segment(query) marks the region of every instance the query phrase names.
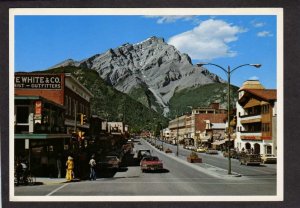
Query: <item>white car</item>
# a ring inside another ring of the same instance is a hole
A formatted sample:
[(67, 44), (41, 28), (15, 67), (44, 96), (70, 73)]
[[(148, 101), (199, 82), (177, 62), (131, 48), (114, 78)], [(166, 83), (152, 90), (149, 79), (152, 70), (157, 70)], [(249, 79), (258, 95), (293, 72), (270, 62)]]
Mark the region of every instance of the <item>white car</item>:
[(264, 163), (272, 163), (276, 164), (277, 162), (277, 157), (275, 155), (269, 154), (265, 154), (261, 156), (261, 162)]

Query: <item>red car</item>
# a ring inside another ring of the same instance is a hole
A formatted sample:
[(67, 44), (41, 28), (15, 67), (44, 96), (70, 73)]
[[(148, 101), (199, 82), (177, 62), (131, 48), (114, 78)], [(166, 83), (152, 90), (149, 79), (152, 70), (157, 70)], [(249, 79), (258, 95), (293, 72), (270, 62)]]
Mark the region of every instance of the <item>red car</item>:
[(161, 160), (159, 160), (159, 158), (155, 156), (147, 156), (149, 157), (145, 157), (141, 160), (140, 164), (142, 172), (145, 172), (147, 170), (154, 170), (152, 171), (158, 170), (162, 170), (163, 168), (163, 164)]

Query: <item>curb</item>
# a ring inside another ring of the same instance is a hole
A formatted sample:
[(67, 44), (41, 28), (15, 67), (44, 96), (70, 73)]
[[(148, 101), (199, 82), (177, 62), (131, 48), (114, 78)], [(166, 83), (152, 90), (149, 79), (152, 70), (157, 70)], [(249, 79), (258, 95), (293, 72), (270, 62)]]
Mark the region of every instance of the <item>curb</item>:
[(210, 175), (217, 178), (224, 179), (231, 179), (238, 178), (242, 177), (242, 175), (238, 173), (235, 173), (235, 172), (230, 175), (226, 174), (218, 174), (216, 170), (217, 170), (221, 171), (225, 171), (227, 170), (205, 163), (200, 163), (212, 167), (210, 168), (216, 169), (214, 170), (209, 170), (209, 168), (201, 167), (197, 165), (190, 163), (189, 163), (183, 159), (180, 158), (180, 155), (179, 157), (175, 157), (174, 153), (166, 153), (163, 151), (158, 150), (154, 147), (147, 141), (145, 140), (155, 151), (166, 156), (170, 158), (172, 158), (179, 162), (188, 166), (199, 171), (200, 171), (205, 174)]

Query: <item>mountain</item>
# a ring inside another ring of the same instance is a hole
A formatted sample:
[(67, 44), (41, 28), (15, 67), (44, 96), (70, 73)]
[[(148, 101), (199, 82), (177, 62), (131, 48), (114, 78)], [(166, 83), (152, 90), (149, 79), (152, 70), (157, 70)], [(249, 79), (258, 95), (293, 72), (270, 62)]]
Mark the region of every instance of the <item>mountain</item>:
[[(169, 103), (170, 109), (170, 114), (173, 118), (175, 114), (176, 115), (181, 115), (188, 112), (191, 112), (190, 105), (194, 108), (199, 107), (208, 107), (211, 103), (216, 102), (221, 104), (220, 108), (227, 109), (227, 84), (223, 83), (211, 83), (213, 84), (208, 84), (200, 87), (196, 87), (185, 89), (175, 93), (173, 97), (171, 98)], [(231, 109), (235, 108), (235, 104), (237, 100), (238, 96), (238, 87), (234, 86), (231, 86)]]
[(69, 59), (50, 68), (72, 66), (95, 70), (107, 83), (116, 89), (127, 94), (144, 105), (166, 115), (170, 110), (169, 102), (174, 95), (179, 92), (186, 89), (193, 88), (215, 83), (225, 83), (222, 79), (216, 75), (210, 72), (206, 69), (192, 64), (191, 59), (187, 54), (181, 53), (173, 46), (168, 44), (161, 38), (155, 37), (151, 37), (139, 43), (133, 44), (126, 43), (121, 46), (114, 49), (110, 49), (104, 53), (95, 55), (81, 61), (77, 61)]
[(91, 100), (91, 108), (92, 114), (101, 116), (101, 117), (109, 120), (110, 121), (123, 121), (130, 126), (130, 132), (138, 132), (144, 129), (150, 129), (154, 131), (157, 125), (167, 126), (168, 120), (159, 113), (153, 110), (148, 108), (139, 102), (131, 98), (130, 96), (115, 89), (111, 86), (107, 84), (105, 80), (103, 80), (95, 70), (85, 69), (79, 67), (71, 66), (65, 66), (63, 67), (56, 67), (58, 68), (43, 71), (39, 71), (39, 73), (70, 73), (80, 81), (88, 90), (92, 92), (94, 96)]

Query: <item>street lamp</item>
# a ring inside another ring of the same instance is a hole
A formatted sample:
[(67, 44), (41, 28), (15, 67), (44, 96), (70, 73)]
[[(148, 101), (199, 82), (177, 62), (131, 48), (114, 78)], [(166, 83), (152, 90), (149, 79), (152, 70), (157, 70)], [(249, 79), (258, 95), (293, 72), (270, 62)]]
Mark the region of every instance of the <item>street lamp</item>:
[(231, 164), (230, 147), (230, 77), (232, 72), (239, 68), (246, 66), (252, 66), (256, 68), (260, 68), (261, 66), (261, 64), (245, 64), (238, 66), (233, 69), (230, 69), (230, 66), (228, 66), (227, 70), (224, 68), (216, 64), (210, 63), (200, 63), (196, 65), (200, 67), (201, 67), (204, 65), (212, 65), (217, 67), (223, 70), (227, 75), (228, 83), (227, 82), (228, 86), (227, 105), (228, 127), (227, 128), (228, 134), (228, 174), (231, 174)]
[[(178, 115), (177, 115), (176, 114), (177, 120), (177, 136), (176, 134), (177, 138), (177, 142), (176, 140), (177, 144), (177, 148), (176, 155), (178, 158), (179, 150), (179, 134), (178, 136), (179, 132), (179, 119)], [(178, 111), (177, 113), (178, 114)]]

